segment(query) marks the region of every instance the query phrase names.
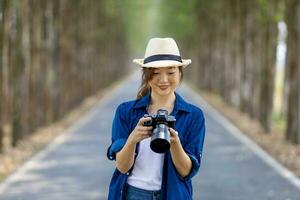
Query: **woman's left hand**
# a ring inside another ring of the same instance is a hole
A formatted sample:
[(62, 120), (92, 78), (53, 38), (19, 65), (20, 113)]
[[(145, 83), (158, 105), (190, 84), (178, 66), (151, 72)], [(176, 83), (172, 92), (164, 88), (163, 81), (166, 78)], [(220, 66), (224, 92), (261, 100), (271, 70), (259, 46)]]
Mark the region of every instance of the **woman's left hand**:
[(178, 136), (178, 132), (173, 129), (174, 128), (169, 128), (170, 135), (171, 137), (170, 138), (171, 142), (171, 146), (173, 144), (180, 143), (180, 140)]
[(188, 155), (185, 152), (181, 144), (178, 134), (179, 133), (172, 128), (169, 128), (169, 131), (171, 136), (170, 141), (171, 139), (171, 146), (170, 150), (172, 158), (172, 160), (178, 173), (183, 177), (187, 176), (189, 174), (192, 167), (192, 162)]

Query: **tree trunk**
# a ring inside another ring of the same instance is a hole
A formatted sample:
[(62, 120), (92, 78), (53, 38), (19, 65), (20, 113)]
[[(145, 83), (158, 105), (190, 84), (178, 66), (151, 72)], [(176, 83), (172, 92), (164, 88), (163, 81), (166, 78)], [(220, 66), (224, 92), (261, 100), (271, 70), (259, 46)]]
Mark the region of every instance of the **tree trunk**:
[(269, 132), (271, 127), (271, 120), (273, 104), (274, 79), (275, 66), (276, 44), (276, 33), (276, 28), (277, 24), (273, 22), (268, 20), (267, 24), (263, 25), (264, 26), (263, 31), (263, 36), (262, 40), (263, 48), (262, 48), (264, 56), (262, 58), (262, 68), (261, 79), (262, 81), (260, 99), (260, 121), (266, 131)]
[(300, 18), (300, 2), (297, 0), (288, 0), (286, 6), (286, 19), (288, 31), (287, 54), (287, 65), (286, 69), (288, 89), (288, 101), (287, 118), (286, 139), (291, 142), (295, 144), (300, 144), (300, 116), (299, 105), (300, 97), (299, 99), (300, 91), (299, 93), (300, 83), (300, 62), (299, 58), (300, 52)]
[(3, 35), (2, 58), (2, 96), (1, 103), (3, 114), (3, 122), (4, 138), (3, 136), (4, 142), (4, 148), (9, 148), (11, 139), (11, 131), (12, 121), (11, 117), (12, 105), (12, 89), (10, 83), (10, 70), (11, 66), (10, 59), (11, 48), (10, 44), (11, 40), (10, 35), (11, 37), (12, 17), (12, 10), (10, 1), (5, 0), (3, 3)]
[[(4, 115), (3, 108), (4, 104), (1, 100), (0, 107), (0, 153), (3, 152), (4, 144), (4, 123)], [(4, 55), (2, 53), (3, 42), (4, 26), (4, 21), (2, 17), (0, 20), (0, 55)], [(3, 72), (4, 71), (0, 70), (0, 97), (4, 98), (3, 97), (4, 95), (3, 92)], [(5, 12), (5, 1), (0, 1), (0, 10), (1, 16), (3, 16)], [(0, 69), (2, 69), (3, 63), (4, 62), (0, 62)]]

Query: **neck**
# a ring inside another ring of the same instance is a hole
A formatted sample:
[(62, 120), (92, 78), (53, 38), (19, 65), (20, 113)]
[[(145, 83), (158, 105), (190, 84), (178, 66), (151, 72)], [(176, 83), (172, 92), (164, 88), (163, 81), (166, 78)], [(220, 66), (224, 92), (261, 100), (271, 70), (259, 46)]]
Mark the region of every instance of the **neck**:
[(176, 99), (175, 93), (173, 93), (167, 96), (161, 96), (154, 93), (151, 93), (151, 103), (149, 103), (158, 107), (164, 107), (173, 106), (173, 105), (175, 101), (175, 97)]

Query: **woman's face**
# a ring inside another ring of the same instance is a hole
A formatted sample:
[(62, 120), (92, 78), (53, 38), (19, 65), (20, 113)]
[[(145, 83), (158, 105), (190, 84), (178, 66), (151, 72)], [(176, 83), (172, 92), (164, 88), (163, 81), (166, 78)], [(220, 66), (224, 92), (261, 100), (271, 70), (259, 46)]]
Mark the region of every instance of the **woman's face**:
[(152, 77), (148, 82), (152, 90), (152, 92), (160, 96), (166, 96), (172, 94), (175, 90), (178, 85), (179, 85), (180, 81), (181, 74), (179, 70), (179, 67), (164, 67), (162, 68), (155, 68), (153, 72)]

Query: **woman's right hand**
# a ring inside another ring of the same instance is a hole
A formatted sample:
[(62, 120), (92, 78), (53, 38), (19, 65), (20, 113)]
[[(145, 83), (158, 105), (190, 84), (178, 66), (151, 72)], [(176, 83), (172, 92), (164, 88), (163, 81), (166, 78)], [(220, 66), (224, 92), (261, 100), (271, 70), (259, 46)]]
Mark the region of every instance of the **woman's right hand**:
[(151, 133), (152, 127), (153, 126), (144, 126), (144, 122), (149, 121), (151, 121), (151, 117), (143, 117), (141, 118), (140, 118), (135, 128), (131, 133), (128, 138), (128, 142), (131, 142), (132, 144), (136, 144), (144, 139), (149, 138), (151, 136), (152, 132)]

